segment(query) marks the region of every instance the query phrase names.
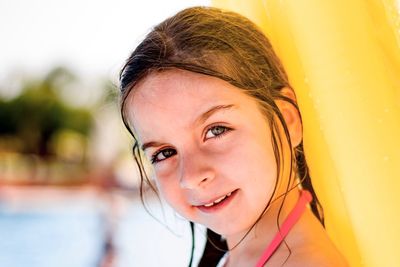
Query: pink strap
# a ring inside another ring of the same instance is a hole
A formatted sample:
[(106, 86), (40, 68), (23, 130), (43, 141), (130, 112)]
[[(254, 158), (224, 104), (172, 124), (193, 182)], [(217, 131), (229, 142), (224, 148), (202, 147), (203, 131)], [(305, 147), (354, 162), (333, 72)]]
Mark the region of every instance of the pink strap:
[(301, 195), (296, 205), (291, 212), (282, 225), (279, 232), (275, 236), (271, 243), (269, 245), (264, 251), (261, 257), (257, 263), (255, 267), (262, 267), (268, 260), (276, 250), (291, 229), (299, 219), (303, 213), (305, 209), (307, 204), (311, 202), (312, 198), (311, 194), (307, 190), (302, 190)]

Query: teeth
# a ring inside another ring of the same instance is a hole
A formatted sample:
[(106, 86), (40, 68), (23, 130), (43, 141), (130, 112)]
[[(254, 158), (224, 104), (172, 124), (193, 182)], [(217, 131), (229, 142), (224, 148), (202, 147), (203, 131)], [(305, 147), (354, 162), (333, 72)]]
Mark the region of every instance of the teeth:
[(221, 202), (222, 201), (226, 198), (230, 196), (231, 196), (232, 192), (228, 193), (227, 195), (223, 196), (220, 198), (210, 203), (206, 204), (205, 204), (202, 206), (209, 207), (210, 207)]
[(219, 203), (228, 196), (226, 195), (214, 201), (215, 204)]

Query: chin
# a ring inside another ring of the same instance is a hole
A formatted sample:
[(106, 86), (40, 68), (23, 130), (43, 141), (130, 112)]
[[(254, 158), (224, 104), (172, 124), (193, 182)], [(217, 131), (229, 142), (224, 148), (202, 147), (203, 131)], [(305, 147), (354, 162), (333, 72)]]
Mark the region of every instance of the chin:
[(208, 228), (224, 237), (236, 235), (241, 234), (239, 235), (244, 235), (252, 226), (252, 224), (235, 224), (237, 223), (228, 224), (224, 223), (226, 224), (216, 225), (204, 225)]

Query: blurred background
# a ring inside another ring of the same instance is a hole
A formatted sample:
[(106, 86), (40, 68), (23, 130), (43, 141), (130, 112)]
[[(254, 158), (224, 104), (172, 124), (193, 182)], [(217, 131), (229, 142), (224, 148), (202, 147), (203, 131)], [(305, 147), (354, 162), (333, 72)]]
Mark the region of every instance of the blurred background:
[[(0, 0), (0, 248), (0, 266), (9, 267), (116, 267), (145, 266), (188, 266), (191, 243), (189, 224), (154, 197), (147, 198), (151, 215), (145, 211), (138, 195), (138, 177), (130, 151), (132, 143), (120, 120), (118, 105), (118, 72), (129, 55), (152, 26), (185, 7), (199, 5), (209, 5), (209, 0), (153, 1), (116, 0), (112, 1), (76, 0)], [(204, 241), (201, 229), (196, 229), (198, 238), (197, 259)]]

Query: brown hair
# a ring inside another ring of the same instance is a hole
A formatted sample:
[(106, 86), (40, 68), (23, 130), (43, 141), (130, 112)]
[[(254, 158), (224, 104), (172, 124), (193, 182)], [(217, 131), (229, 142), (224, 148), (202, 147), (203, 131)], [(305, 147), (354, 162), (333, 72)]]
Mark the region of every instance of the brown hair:
[[(195, 7), (186, 9), (167, 19), (155, 27), (138, 46), (127, 61), (120, 74), (121, 108), (122, 119), (126, 127), (135, 139), (133, 153), (141, 175), (140, 193), (143, 201), (144, 185), (149, 185), (156, 193), (156, 189), (151, 183), (144, 168), (139, 146), (133, 130), (126, 118), (125, 105), (128, 96), (138, 82), (151, 73), (176, 68), (220, 78), (239, 88), (257, 100), (268, 121), (272, 135), (272, 140), (278, 172), (277, 179), (279, 179), (283, 164), (282, 148), (283, 144), (279, 131), (278, 126), (282, 124), (287, 142), (291, 148), (290, 136), (284, 119), (274, 100), (281, 100), (288, 101), (298, 109), (297, 104), (281, 93), (281, 88), (290, 87), (287, 76), (268, 39), (250, 20), (238, 14), (209, 7)], [(313, 199), (311, 206), (313, 212), (320, 221), (324, 223), (322, 207), (319, 203), (312, 186), (301, 142), (291, 155), (290, 170), (291, 172), (293, 162), (303, 188), (311, 192)], [(206, 262), (207, 250), (205, 252), (199, 266), (217, 263), (221, 254)], [(292, 181), (288, 180), (286, 191), (291, 190)], [(274, 191), (275, 192), (279, 181), (277, 180)], [(270, 205), (271, 199), (265, 208)], [(209, 243), (214, 241), (209, 239)]]

